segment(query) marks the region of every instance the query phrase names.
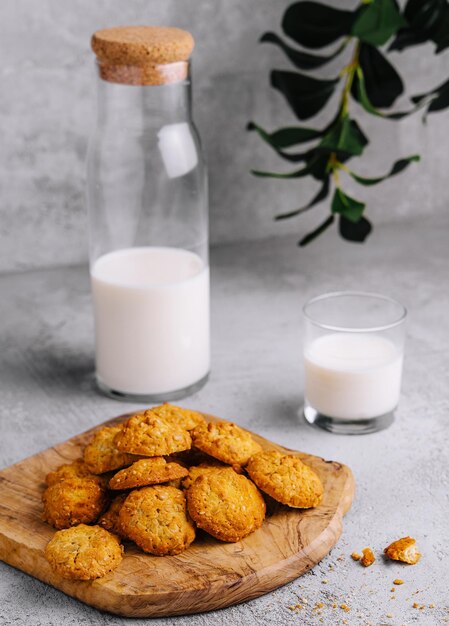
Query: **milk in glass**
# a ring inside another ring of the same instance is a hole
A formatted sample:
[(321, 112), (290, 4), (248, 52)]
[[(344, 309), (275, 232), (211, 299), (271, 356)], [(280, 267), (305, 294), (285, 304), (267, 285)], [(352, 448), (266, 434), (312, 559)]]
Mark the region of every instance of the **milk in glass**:
[(394, 343), (385, 337), (370, 333), (349, 333), (342, 332), (328, 334), (314, 339), (306, 348), (304, 353), (305, 365), (305, 399), (316, 411), (325, 416), (331, 416), (342, 420), (365, 419), (384, 415), (395, 409), (398, 403), (400, 391), (403, 358), (402, 353)]
[(97, 378), (109, 389), (126, 394), (160, 394), (186, 388), (208, 375), (210, 365), (209, 330), (209, 269), (196, 253), (178, 248), (160, 247), (142, 247), (118, 250), (99, 257), (92, 266), (91, 275), (95, 320)]

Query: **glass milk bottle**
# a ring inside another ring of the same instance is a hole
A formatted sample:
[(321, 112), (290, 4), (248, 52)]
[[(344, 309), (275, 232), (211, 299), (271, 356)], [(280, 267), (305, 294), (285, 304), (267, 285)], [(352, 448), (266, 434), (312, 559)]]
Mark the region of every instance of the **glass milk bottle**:
[(87, 196), (90, 230), (90, 269), (95, 322), (96, 374), (98, 385), (107, 395), (132, 401), (155, 402), (177, 399), (194, 392), (206, 382), (210, 368), (209, 317), (208, 213), (206, 172), (197, 132), (191, 118), (191, 88), (189, 60), (194, 44), (191, 34), (176, 28), (148, 27), (123, 27), (97, 31), (92, 38), (92, 46), (97, 58), (98, 82), (98, 107), (97, 124), (89, 145), (87, 176)]

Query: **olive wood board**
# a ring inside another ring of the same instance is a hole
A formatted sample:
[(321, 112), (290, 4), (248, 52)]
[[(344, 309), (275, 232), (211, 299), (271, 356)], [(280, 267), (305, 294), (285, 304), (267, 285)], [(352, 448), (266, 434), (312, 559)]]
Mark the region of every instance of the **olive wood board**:
[[(309, 570), (325, 556), (337, 542), (342, 530), (342, 518), (351, 506), (355, 487), (351, 471), (347, 466), (307, 454), (286, 449), (257, 435), (253, 435), (263, 448), (296, 455), (315, 470), (324, 484), (324, 499), (317, 508), (306, 510), (292, 509), (269, 500), (266, 518), (261, 528), (238, 543), (223, 543), (200, 531), (193, 545), (180, 555), (161, 557), (145, 554), (133, 544), (126, 542), (124, 558), (118, 568), (104, 577), (91, 581), (75, 581), (64, 579), (52, 571), (44, 556), (45, 546), (54, 534), (55, 530), (41, 519), (42, 506), (41, 499), (46, 474), (63, 463), (70, 462), (81, 455), (83, 447), (98, 428), (124, 421), (128, 416), (123, 415), (0, 471), (0, 559), (30, 575), (97, 609), (129, 617), (152, 617), (198, 613), (226, 607), (261, 596), (293, 580)], [(215, 417), (204, 414), (207, 421), (218, 421)]]

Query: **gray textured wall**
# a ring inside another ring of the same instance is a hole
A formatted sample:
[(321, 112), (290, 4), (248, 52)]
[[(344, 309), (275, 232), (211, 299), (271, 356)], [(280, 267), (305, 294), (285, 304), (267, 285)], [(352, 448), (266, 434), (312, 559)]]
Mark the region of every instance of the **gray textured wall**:
[[(268, 45), (257, 45), (258, 36), (266, 29), (276, 29), (288, 0), (126, 0), (2, 0), (0, 7), (0, 119), (1, 141), (0, 164), (0, 271), (80, 262), (86, 259), (86, 221), (83, 195), (85, 150), (94, 110), (94, 83), (89, 38), (96, 28), (127, 23), (171, 24), (190, 29), (198, 42), (194, 58), (195, 116), (202, 135), (210, 166), (211, 235), (213, 243), (241, 238), (251, 239), (294, 231), (301, 235), (321, 219), (327, 208), (322, 206), (302, 219), (278, 224), (272, 221), (273, 213), (300, 205), (313, 191), (313, 184), (296, 182), (256, 180), (248, 173), (251, 166), (289, 168), (255, 137), (243, 130), (250, 117), (269, 128), (295, 121), (280, 96), (268, 88), (268, 71), (272, 66), (289, 67), (279, 51)], [(445, 211), (449, 194), (446, 190), (447, 133), (449, 125), (449, 113), (435, 116), (424, 129), (417, 117), (397, 125), (369, 118), (365, 127), (376, 137), (369, 149), (371, 156), (359, 166), (360, 171), (382, 173), (397, 154), (421, 151), (425, 161), (389, 183), (357, 195), (370, 200), (371, 216), (375, 222), (402, 219), (409, 215), (431, 216), (436, 212)], [(405, 58), (396, 53), (394, 59), (416, 91), (435, 85), (443, 77), (449, 54), (435, 58), (427, 48), (419, 48)]]

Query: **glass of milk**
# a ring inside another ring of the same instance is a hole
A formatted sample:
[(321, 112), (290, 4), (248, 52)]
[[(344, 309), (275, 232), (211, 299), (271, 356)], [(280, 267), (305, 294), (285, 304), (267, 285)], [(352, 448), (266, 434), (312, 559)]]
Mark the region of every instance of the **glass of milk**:
[(393, 299), (379, 294), (349, 291), (324, 294), (311, 300), (302, 308), (305, 326), (304, 349), (305, 387), (304, 400), (304, 416), (307, 421), (332, 432), (344, 434), (360, 434), (373, 432), (387, 427), (392, 423), (400, 394), (403, 363), (406, 311), (405, 307)]
[[(124, 27), (98, 31), (93, 37), (93, 47), (97, 55), (97, 125), (90, 139), (87, 168), (87, 197), (90, 238), (90, 270), (95, 326), (96, 377), (99, 388), (110, 397), (144, 403), (173, 400), (196, 392), (207, 380), (210, 368), (208, 222), (207, 176), (198, 135), (191, 116), (191, 88), (189, 54), (194, 42), (189, 34), (178, 29), (151, 27)], [(159, 63), (162, 47), (173, 62)]]

